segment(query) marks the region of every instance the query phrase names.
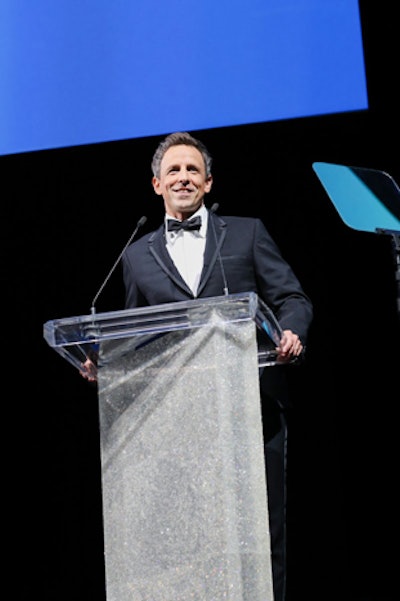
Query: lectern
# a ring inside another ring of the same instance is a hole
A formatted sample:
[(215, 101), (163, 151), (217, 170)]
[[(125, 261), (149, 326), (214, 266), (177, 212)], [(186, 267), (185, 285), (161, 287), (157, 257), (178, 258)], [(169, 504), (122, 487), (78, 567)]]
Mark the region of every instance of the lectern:
[(281, 329), (271, 310), (253, 292), (128, 310), (52, 320), (44, 324), (44, 338), (51, 347), (79, 370), (87, 357), (97, 356), (106, 585), (107, 601), (273, 601), (267, 498), (259, 385), (259, 368), (277, 364), (275, 348), (281, 336)]

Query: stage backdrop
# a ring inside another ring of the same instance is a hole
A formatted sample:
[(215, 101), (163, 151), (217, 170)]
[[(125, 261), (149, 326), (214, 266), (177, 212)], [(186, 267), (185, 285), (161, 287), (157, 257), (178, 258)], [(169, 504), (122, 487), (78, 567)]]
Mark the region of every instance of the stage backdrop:
[(196, 130), (358, 110), (368, 108), (360, 16), (357, 0), (297, 0), (294, 6), (290, 0), (251, 0), (245, 4), (240, 0), (186, 0), (118, 2), (99, 0), (76, 2), (69, 0), (2, 0), (0, 11), (0, 74), (2, 85), (0, 100), (0, 154), (5, 154), (163, 134), (176, 130)]

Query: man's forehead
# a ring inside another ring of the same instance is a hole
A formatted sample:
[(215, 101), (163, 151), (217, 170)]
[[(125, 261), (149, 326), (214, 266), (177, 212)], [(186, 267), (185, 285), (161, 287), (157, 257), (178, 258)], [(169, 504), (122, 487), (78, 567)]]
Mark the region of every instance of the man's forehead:
[(179, 164), (186, 164), (191, 163), (204, 165), (203, 157), (201, 153), (198, 149), (193, 146), (187, 145), (176, 145), (169, 148), (165, 153), (162, 160), (162, 165)]

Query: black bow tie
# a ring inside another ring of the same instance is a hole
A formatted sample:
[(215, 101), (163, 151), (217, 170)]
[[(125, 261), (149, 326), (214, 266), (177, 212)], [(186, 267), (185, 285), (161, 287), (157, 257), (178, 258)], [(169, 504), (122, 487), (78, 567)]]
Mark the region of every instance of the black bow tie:
[(201, 216), (198, 215), (190, 219), (184, 220), (185, 221), (180, 221), (172, 219), (167, 219), (167, 231), (178, 231), (182, 229), (185, 230), (199, 230), (201, 226)]

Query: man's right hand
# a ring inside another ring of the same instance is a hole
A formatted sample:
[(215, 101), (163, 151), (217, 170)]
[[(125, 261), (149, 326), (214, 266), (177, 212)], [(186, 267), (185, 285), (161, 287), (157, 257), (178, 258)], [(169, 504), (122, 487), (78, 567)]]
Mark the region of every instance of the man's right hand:
[(96, 365), (91, 359), (87, 358), (85, 362), (81, 364), (81, 367), (80, 372), (81, 376), (91, 382), (97, 382), (97, 367)]

